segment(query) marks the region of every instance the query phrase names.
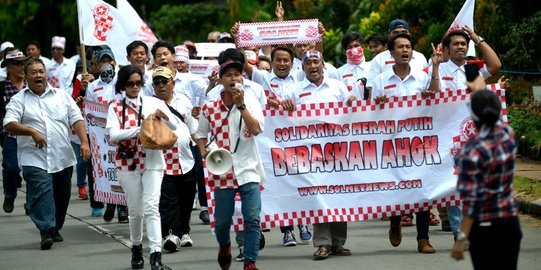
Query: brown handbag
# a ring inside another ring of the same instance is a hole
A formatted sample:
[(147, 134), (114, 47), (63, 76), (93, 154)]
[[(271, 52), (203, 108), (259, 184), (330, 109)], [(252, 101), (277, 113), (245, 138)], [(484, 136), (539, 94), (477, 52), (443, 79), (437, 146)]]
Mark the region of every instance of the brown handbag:
[(149, 149), (171, 149), (177, 141), (177, 136), (167, 125), (163, 120), (156, 116), (156, 113), (153, 113), (147, 117), (142, 123), (139, 137), (144, 148)]

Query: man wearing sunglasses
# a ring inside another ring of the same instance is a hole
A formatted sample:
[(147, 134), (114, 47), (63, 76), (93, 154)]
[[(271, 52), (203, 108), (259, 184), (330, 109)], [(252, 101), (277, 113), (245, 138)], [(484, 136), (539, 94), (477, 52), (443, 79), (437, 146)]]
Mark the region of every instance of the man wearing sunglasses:
[(194, 160), (194, 156), (189, 145), (193, 145), (191, 139), (197, 130), (198, 126), (198, 121), (191, 115), (192, 105), (189, 100), (185, 95), (177, 95), (174, 91), (175, 84), (172, 71), (166, 67), (158, 67), (154, 70), (152, 82), (156, 97), (164, 101), (173, 115), (177, 118), (178, 125), (175, 131), (177, 135), (178, 139), (172, 149), (164, 150), (164, 154), (166, 167), (161, 187), (161, 192), (159, 208), (161, 221), (162, 236), (166, 236), (162, 248), (170, 252), (175, 252), (182, 246), (192, 246), (193, 242), (189, 235), (190, 231), (190, 218), (194, 199), (196, 192), (196, 184), (199, 177), (198, 172), (198, 168), (195, 164)]
[(74, 76), (76, 65), (74, 62), (64, 57), (64, 52), (66, 41), (65, 37), (54, 36), (52, 39), (52, 43), (51, 47), (52, 53), (52, 59), (46, 67), (48, 82), (53, 87), (62, 89), (66, 89), (71, 83), (71, 81)]

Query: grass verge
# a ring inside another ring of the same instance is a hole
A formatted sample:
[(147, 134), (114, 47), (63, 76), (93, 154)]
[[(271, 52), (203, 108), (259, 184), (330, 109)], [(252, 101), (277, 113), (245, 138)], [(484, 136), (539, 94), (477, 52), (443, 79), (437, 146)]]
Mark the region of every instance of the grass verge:
[(526, 202), (530, 202), (535, 200), (541, 198), (541, 181), (537, 181), (526, 177), (520, 176), (514, 176), (513, 182), (513, 186), (516, 193), (516, 197), (521, 200)]

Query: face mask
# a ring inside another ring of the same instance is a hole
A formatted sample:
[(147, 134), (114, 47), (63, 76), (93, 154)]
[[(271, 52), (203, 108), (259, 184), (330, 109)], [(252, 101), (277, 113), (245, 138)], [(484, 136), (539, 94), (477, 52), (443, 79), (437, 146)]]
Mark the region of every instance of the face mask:
[(357, 48), (352, 48), (346, 51), (347, 61), (350, 64), (354, 65), (358, 65), (365, 61), (364, 52), (364, 51), (362, 47), (355, 47)]
[(115, 72), (114, 68), (111, 64), (107, 63), (103, 65), (102, 66), (100, 70), (100, 77), (102, 81), (106, 83), (110, 83), (112, 81), (115, 76)]

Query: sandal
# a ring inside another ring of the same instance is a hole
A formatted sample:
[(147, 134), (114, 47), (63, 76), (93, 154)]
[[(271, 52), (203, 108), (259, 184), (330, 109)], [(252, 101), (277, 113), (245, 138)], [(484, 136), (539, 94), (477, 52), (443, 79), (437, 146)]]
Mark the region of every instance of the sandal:
[(430, 225), (433, 226), (439, 225), (441, 222), (439, 218), (435, 214), (431, 212), (430, 215)]
[(314, 260), (322, 260), (327, 258), (331, 251), (331, 247), (328, 245), (322, 245), (321, 247), (320, 245), (318, 249), (313, 255)]
[(331, 250), (331, 255), (342, 256), (351, 256), (352, 254), (350, 250), (343, 247), (343, 246), (340, 246), (336, 247), (332, 247)]
[(401, 226), (407, 227), (412, 226), (413, 226), (412, 218), (408, 215), (403, 215), (402, 218), (401, 222)]

